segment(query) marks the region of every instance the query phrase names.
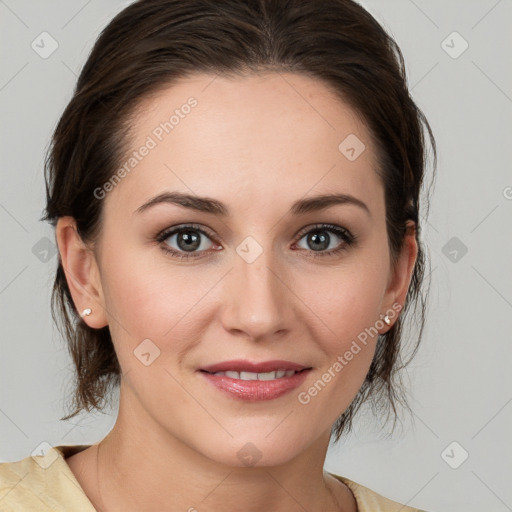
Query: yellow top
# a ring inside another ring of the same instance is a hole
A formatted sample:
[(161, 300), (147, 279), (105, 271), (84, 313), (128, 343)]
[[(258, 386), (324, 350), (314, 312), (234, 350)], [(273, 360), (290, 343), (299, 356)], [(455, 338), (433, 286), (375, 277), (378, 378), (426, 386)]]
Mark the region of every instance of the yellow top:
[[(27, 511), (48, 512), (96, 512), (65, 460), (68, 457), (91, 446), (89, 445), (62, 445), (49, 448), (45, 455), (30, 456), (18, 461), (0, 463), (0, 512), (23, 512)], [(369, 489), (346, 478), (330, 473), (349, 487), (356, 499), (359, 512), (423, 512), (417, 509), (401, 505), (382, 496)]]

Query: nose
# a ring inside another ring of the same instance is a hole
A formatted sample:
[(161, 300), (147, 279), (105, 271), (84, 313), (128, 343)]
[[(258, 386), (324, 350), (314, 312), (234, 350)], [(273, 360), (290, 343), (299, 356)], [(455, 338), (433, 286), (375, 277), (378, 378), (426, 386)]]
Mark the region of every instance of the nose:
[(252, 340), (264, 340), (276, 335), (282, 335), (289, 330), (292, 324), (294, 315), (294, 302), (288, 273), (283, 265), (279, 265), (271, 250), (266, 250), (250, 263), (236, 253), (234, 267), (226, 277), (223, 290), (222, 321), (225, 329), (233, 334), (244, 335)]

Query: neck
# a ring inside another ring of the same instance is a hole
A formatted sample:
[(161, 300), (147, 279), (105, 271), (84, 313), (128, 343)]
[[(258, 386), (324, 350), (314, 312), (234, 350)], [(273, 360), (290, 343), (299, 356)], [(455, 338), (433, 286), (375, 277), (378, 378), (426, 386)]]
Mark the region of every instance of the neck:
[[(345, 486), (328, 475), (323, 469), (331, 432), (326, 432), (306, 450), (293, 459), (279, 466), (253, 467), (233, 467), (208, 458), (193, 447), (171, 436), (156, 424), (148, 425), (148, 417), (143, 410), (135, 412), (136, 404), (126, 403), (121, 399), (118, 418), (113, 429), (95, 448), (93, 471), (96, 475), (96, 488), (93, 503), (100, 512), (113, 512), (119, 510), (126, 512), (145, 510), (149, 512), (162, 510), (188, 512), (243, 510), (249, 512), (268, 510), (275, 512), (287, 512), (356, 510), (353, 497)], [(134, 418), (145, 418), (138, 423)]]

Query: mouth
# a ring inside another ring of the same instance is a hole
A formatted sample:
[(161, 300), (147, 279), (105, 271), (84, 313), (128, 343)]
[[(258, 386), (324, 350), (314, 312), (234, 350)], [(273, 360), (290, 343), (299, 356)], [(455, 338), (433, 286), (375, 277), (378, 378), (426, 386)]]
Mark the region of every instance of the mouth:
[(233, 379), (247, 381), (270, 381), (290, 377), (296, 374), (304, 372), (312, 368), (307, 368), (300, 370), (290, 370), (280, 369), (275, 371), (265, 372), (234, 371), (234, 370), (211, 372), (204, 370), (199, 370), (211, 375), (220, 376), (224, 376)]
[(295, 362), (284, 360), (272, 360), (259, 362), (255, 362), (239, 359), (226, 361), (207, 366), (201, 367), (200, 370), (212, 373), (226, 372), (249, 373), (249, 374), (253, 373), (262, 374), (266, 373), (279, 372), (282, 378), (281, 372), (300, 371), (311, 367), (309, 367)]
[(205, 380), (224, 395), (235, 399), (255, 402), (275, 399), (288, 393), (302, 384), (312, 368), (294, 363), (283, 361), (272, 361), (261, 363), (252, 363), (245, 361), (231, 361), (200, 369), (199, 373), (204, 376)]

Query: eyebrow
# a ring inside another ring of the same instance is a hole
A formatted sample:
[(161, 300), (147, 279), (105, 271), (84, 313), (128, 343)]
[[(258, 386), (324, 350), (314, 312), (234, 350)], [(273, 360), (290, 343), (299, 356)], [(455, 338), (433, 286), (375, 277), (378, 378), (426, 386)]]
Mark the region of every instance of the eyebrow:
[[(193, 210), (225, 217), (231, 215), (228, 207), (223, 203), (215, 199), (207, 197), (203, 197), (177, 192), (164, 192), (154, 197), (135, 210), (134, 213), (139, 214), (159, 204), (175, 204)], [(294, 215), (302, 215), (310, 212), (322, 210), (335, 205), (340, 205), (347, 204), (356, 206), (364, 210), (367, 214), (371, 216), (369, 208), (363, 201), (349, 194), (322, 194), (295, 201), (290, 208), (290, 213)]]

